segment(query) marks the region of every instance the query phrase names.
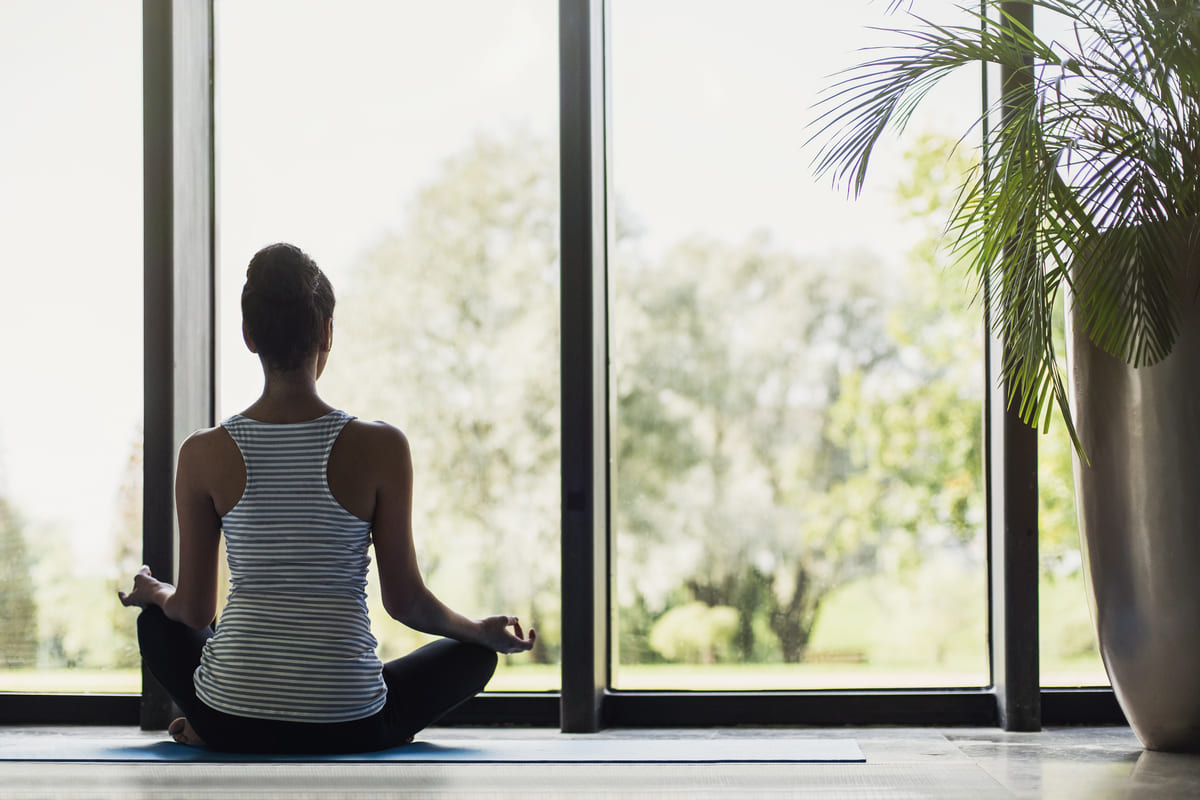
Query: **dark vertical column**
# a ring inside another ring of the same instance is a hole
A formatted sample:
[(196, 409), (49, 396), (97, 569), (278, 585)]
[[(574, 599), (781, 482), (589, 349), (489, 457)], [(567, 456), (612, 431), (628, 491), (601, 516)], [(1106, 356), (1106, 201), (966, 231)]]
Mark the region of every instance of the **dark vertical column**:
[(609, 502), (608, 487), (606, 237), (604, 0), (559, 0), (560, 80), (562, 525), (562, 676), (561, 727), (567, 732), (589, 732), (603, 728), (603, 699), (609, 680), (608, 583)]
[[(213, 423), (213, 246), (214, 214), (212, 124), (212, 0), (143, 0), (144, 317), (144, 467), (143, 558), (158, 578), (173, 582), (176, 570), (173, 482), (175, 453), (188, 432)], [(169, 698), (144, 669), (141, 723), (144, 728), (165, 728), (172, 710)]]
[[(1001, 382), (1000, 372), (1004, 357), (1004, 343), (989, 337), (986, 359), (990, 390), (984, 407), (988, 423), (987, 452), (989, 526), (991, 637), (992, 675), (1000, 723), (1006, 731), (1039, 731), (1041, 724), (1038, 607), (1038, 543), (1037, 430), (1020, 421), (1019, 400), (1010, 400), (1008, 384)], [(1032, 91), (1032, 73), (1004, 69), (1001, 74), (1001, 100), (1020, 92)], [(1004, 3), (1005, 12), (1032, 30), (1032, 6), (1020, 3)], [(1001, 26), (1011, 26), (1011, 21), (1003, 20)]]

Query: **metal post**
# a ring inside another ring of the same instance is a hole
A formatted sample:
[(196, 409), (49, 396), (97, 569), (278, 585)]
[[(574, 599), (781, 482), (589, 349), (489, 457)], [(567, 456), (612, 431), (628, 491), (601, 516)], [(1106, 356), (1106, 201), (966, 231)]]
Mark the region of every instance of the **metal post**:
[[(193, 430), (213, 424), (214, 411), (213, 348), (214, 224), (212, 50), (212, 0), (143, 0), (144, 316), (144, 402), (145, 406), (143, 544), (144, 559), (158, 578), (175, 580), (175, 522), (173, 500), (174, 459), (180, 442)], [(165, 727), (172, 712), (170, 699), (143, 668), (142, 727), (152, 729)]]
[(604, 0), (559, 0), (560, 91), (561, 251), (562, 577), (562, 666), (561, 727), (568, 732), (593, 732), (604, 726), (604, 699), (609, 680), (608, 572), (609, 558), (609, 455), (607, 409), (607, 333), (605, 101)]
[[(1005, 344), (990, 336), (985, 358), (990, 389), (985, 401), (987, 440), (988, 531), (990, 562), (989, 586), (992, 674), (999, 722), (1006, 731), (1032, 731), (1041, 729), (1038, 598), (1038, 531), (1037, 430), (1021, 421), (1018, 409), (1019, 400), (1009, 401), (1009, 385), (1001, 385), (1000, 372)], [(1005, 69), (1001, 75), (1001, 98), (1005, 118), (1009, 111), (1003, 100), (1019, 92), (1032, 91), (1032, 74)], [(1005, 11), (1032, 31), (1032, 6), (1021, 3), (1003, 3)], [(1005, 18), (1000, 24), (1009, 27), (1013, 23)]]

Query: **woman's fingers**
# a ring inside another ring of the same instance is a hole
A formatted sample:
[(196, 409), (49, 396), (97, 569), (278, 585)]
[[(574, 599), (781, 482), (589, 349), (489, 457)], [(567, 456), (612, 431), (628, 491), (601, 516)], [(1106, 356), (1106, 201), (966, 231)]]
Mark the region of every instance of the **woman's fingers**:
[(534, 629), (530, 628), (527, 636), (523, 631), (516, 617), (513, 617), (513, 626), (516, 639), (520, 642), (522, 648), (518, 652), (531, 649), (536, 639), (536, 633)]
[(147, 586), (151, 586), (158, 581), (153, 577), (149, 565), (142, 565), (133, 578), (133, 588), (129, 593), (119, 589), (117, 593), (121, 603), (126, 606), (140, 606), (144, 605), (143, 594)]
[[(527, 633), (522, 629), (518, 617), (510, 615), (498, 615), (485, 620), (485, 627), (492, 629), (489, 636), (494, 637), (494, 642), (491, 646), (498, 652), (513, 654), (527, 651), (532, 649), (537, 635), (532, 627)], [(512, 627), (512, 631), (507, 630)]]
[(534, 629), (530, 628), (527, 636), (522, 630), (518, 624), (514, 624), (515, 633), (515, 637), (517, 641), (517, 648), (513, 652), (522, 652), (530, 650), (533, 646), (536, 639), (536, 633)]
[(121, 603), (125, 606), (141, 605), (142, 603), (136, 585), (134, 590), (130, 592), (118, 591), (118, 597)]

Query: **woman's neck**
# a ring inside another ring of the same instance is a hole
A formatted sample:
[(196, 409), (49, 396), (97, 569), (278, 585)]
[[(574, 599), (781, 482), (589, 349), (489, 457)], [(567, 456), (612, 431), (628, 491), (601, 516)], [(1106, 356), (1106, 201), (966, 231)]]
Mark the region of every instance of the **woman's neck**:
[(244, 411), (243, 415), (263, 422), (280, 423), (300, 422), (318, 418), (334, 410), (317, 394), (316, 377), (311, 369), (302, 368), (290, 371), (264, 370), (265, 382), (261, 397)]

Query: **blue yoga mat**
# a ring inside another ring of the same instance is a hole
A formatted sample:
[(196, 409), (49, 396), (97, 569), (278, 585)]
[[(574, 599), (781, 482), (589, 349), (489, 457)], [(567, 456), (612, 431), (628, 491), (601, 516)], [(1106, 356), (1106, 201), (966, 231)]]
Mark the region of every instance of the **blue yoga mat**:
[(375, 753), (324, 755), (246, 755), (222, 753), (166, 741), (71, 734), (10, 734), (0, 737), (0, 761), (122, 762), (298, 762), (331, 761), (349, 762), (580, 763), (606, 762), (623, 763), (785, 763), (866, 762), (856, 742), (850, 739), (798, 738), (744, 738), (740, 737), (657, 739), (578, 737), (546, 739), (481, 738), (418, 741), (409, 745)]

